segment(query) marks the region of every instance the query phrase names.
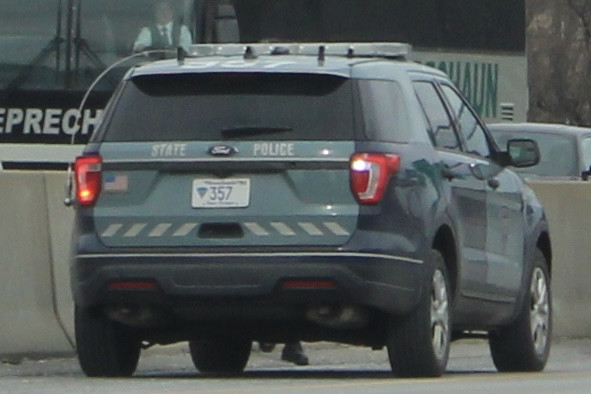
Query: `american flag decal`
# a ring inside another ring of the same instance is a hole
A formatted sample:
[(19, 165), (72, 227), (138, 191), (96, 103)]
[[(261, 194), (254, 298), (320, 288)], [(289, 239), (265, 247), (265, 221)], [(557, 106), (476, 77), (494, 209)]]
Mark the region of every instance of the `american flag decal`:
[(116, 192), (124, 192), (128, 191), (128, 174), (108, 174), (105, 176), (104, 189), (105, 191)]

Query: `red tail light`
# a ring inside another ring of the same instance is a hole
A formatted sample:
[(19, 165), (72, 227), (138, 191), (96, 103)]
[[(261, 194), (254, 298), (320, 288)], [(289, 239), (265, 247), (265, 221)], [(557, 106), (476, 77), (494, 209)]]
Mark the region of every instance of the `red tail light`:
[(351, 189), (357, 200), (361, 204), (375, 204), (381, 201), (391, 175), (395, 174), (400, 169), (400, 156), (389, 154), (367, 154), (366, 153), (353, 155), (350, 162), (350, 177)]
[(98, 155), (93, 155), (89, 156), (82, 156), (77, 158), (74, 165), (77, 201), (81, 206), (92, 206), (97, 200), (101, 190), (102, 177), (101, 176), (101, 170), (102, 158)]

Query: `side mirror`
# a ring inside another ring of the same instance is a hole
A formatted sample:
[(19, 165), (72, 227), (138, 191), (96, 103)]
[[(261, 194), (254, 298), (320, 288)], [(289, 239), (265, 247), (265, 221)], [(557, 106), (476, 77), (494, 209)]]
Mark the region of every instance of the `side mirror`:
[(583, 181), (587, 181), (591, 175), (591, 165), (590, 168), (586, 171), (582, 171), (581, 176)]
[(507, 151), (509, 158), (509, 165), (519, 168), (530, 167), (536, 165), (540, 162), (540, 154), (538, 145), (534, 140), (528, 139), (510, 139), (507, 143)]

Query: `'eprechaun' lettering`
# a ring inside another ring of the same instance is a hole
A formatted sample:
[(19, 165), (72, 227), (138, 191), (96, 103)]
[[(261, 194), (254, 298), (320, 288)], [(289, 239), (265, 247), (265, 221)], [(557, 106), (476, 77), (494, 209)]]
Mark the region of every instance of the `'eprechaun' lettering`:
[(45, 109), (35, 108), (0, 108), (0, 138), (2, 134), (43, 135), (72, 135), (80, 133), (83, 135), (91, 134), (101, 121), (103, 109), (87, 109), (82, 111), (82, 117), (78, 109), (63, 109), (49, 108)]

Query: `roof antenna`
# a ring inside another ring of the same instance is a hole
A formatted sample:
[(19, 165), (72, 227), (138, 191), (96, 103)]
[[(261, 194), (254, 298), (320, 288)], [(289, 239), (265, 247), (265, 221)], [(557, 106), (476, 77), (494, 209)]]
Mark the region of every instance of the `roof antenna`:
[(318, 62), (320, 66), (323, 66), (325, 62), (325, 54), (326, 48), (324, 45), (320, 45), (319, 47), (318, 54)]
[(177, 61), (179, 65), (180, 66), (184, 65), (185, 58), (187, 54), (183, 47), (179, 46), (178, 48), (177, 46)]
[(354, 57), (354, 50), (353, 46), (350, 46), (347, 51), (347, 58), (351, 58), (350, 59)]
[(252, 46), (251, 47), (250, 45), (246, 47), (243, 57), (246, 60), (252, 60), (257, 58), (257, 57), (254, 50)]

